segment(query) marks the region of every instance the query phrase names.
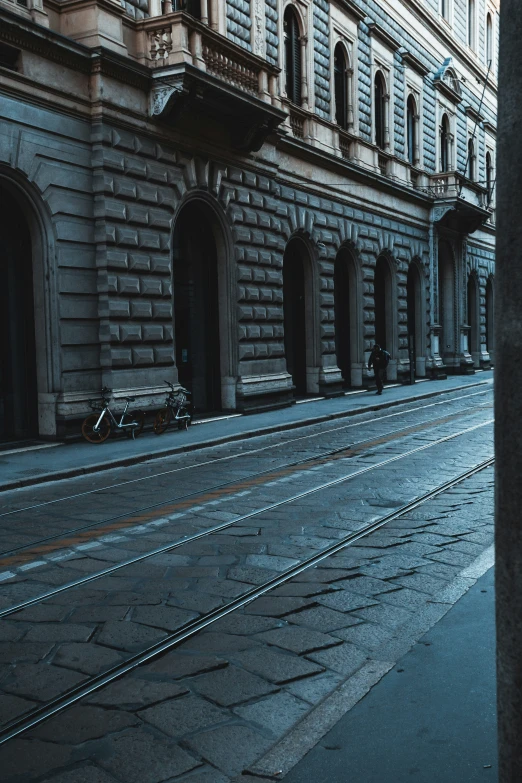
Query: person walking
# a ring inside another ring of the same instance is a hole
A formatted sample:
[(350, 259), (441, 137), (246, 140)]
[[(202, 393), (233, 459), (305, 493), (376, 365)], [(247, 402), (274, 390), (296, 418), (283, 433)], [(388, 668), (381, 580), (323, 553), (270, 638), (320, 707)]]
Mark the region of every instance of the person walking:
[(389, 353), (385, 350), (381, 348), (379, 344), (375, 343), (371, 352), (368, 362), (368, 369), (374, 369), (375, 380), (377, 385), (377, 395), (381, 395), (383, 390), (383, 376), (391, 358)]

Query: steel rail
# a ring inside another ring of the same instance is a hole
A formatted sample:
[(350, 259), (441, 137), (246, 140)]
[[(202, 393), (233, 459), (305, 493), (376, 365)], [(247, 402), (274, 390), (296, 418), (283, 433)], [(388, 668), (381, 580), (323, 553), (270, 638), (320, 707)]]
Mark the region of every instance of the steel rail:
[[(444, 404), (450, 404), (457, 401), (487, 394), (492, 389), (485, 389), (473, 393), (429, 403), (412, 408), (391, 413), (368, 420), (354, 422), (319, 432), (288, 439), (280, 443), (272, 444), (231, 455), (220, 457), (202, 462), (175, 468), (148, 476), (144, 476), (93, 489), (67, 496), (0, 513), (0, 518), (17, 514), (43, 507), (110, 490), (129, 485), (196, 468), (204, 467), (225, 461), (247, 457), (268, 450), (282, 447), (303, 440), (307, 440), (347, 429), (381, 421), (390, 418), (407, 415), (422, 410)], [(363, 416), (371, 414), (372, 410), (364, 411), (357, 415)], [(321, 422), (315, 424), (307, 424), (301, 426), (306, 427), (320, 426)], [(151, 462), (165, 457), (152, 457), (146, 462)], [(14, 490), (12, 492), (27, 491), (27, 487)], [(267, 433), (268, 437), (278, 433)], [(444, 394), (451, 394), (450, 390)], [(259, 437), (263, 437), (262, 432)]]
[(93, 677), (87, 682), (70, 689), (67, 692), (6, 725), (0, 732), (0, 745), (28, 731), (99, 689), (168, 651), (220, 620), (316, 565), (352, 544), (376, 531), (388, 523), (410, 512), (435, 497), (461, 483), (477, 473), (493, 465), (495, 457), (491, 457), (460, 474), (392, 512), (371, 523), (364, 528), (347, 536), (319, 553), (290, 568), (263, 584), (253, 588), (224, 606), (210, 612), (199, 619), (188, 623), (182, 628), (144, 650), (130, 657), (127, 661)]
[[(376, 437), (348, 444), (311, 456), (248, 474), (243, 477), (164, 500), (160, 502), (140, 507), (132, 511), (105, 518), (101, 520), (67, 530), (0, 552), (0, 560), (53, 541), (58, 541), (62, 538), (96, 528), (117, 520), (126, 518), (130, 519), (134, 516), (156, 508), (160, 509), (170, 504), (185, 500), (192, 497), (196, 498), (202, 495), (246, 482), (264, 475), (268, 476), (278, 471), (323, 460), (349, 450), (362, 447), (366, 444), (372, 444)], [(475, 413), (467, 409), (429, 419), (413, 424), (400, 427), (382, 434), (379, 438), (385, 438), (397, 434), (404, 433), (406, 437), (409, 432), (418, 428), (431, 425), (436, 426), (440, 422), (444, 423), (450, 420)]]
[(239, 523), (297, 501), (316, 493), (326, 490), (364, 474), (391, 464), (415, 454), (474, 431), (490, 424), (495, 420), (491, 419), (483, 423), (473, 426), (410, 450), (377, 463), (303, 491), (281, 501), (260, 508), (192, 535), (183, 537), (176, 541), (111, 566), (78, 579), (56, 587), (51, 590), (19, 603), (0, 610), (0, 618), (8, 616), (68, 590), (88, 584), (95, 580), (115, 573), (126, 567), (142, 562), (156, 556), (173, 550), (233, 526)]

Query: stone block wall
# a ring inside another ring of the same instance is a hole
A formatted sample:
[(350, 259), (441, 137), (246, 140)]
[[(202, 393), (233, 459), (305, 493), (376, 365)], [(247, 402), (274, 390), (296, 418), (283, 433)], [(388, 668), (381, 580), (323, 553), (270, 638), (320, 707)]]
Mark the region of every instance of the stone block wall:
[(226, 0), (226, 14), (227, 34), (230, 39), (250, 51), (252, 50), (251, 41), (251, 15), (250, 0)]
[(317, 114), (326, 119), (330, 119), (330, 92), (331, 64), (329, 30), (329, 0), (314, 0), (313, 11), (313, 37), (314, 63), (315, 109)]
[(278, 54), (278, 0), (265, 0), (265, 15), (266, 37), (266, 59), (272, 64), (277, 64)]

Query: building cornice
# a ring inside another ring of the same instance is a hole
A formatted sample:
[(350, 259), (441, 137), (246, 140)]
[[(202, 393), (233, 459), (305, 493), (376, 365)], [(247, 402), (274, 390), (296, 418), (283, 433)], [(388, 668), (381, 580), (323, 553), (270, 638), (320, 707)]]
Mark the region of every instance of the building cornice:
[(366, 13), (359, 8), (357, 4), (352, 0), (334, 0), (335, 4), (339, 6), (343, 10), (353, 17), (359, 22), (363, 20), (366, 16)]
[(400, 47), (398, 52), (401, 56), (404, 63), (411, 67), (411, 69), (415, 71), (422, 76), (425, 76), (429, 73), (430, 69), (421, 62), (417, 57), (404, 47)]
[(400, 42), (369, 17), (365, 17), (365, 22), (370, 30), (370, 34), (377, 38), (389, 48), (393, 51), (397, 51), (400, 47)]

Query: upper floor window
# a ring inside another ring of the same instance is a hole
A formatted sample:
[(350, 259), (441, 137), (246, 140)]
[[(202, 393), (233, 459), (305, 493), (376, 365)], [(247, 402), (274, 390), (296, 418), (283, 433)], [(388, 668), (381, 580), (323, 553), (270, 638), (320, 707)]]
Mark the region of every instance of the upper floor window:
[(488, 201), (491, 201), (493, 193), (493, 167), (492, 156), (489, 150), (486, 155), (486, 182)]
[(387, 138), (386, 125), (387, 127), (386, 108), (386, 90), (384, 78), (381, 72), (378, 72), (375, 77), (374, 86), (374, 107), (375, 129), (375, 142), (377, 146), (384, 150), (386, 146)]
[(471, 49), (476, 49), (475, 32), (475, 27), (476, 21), (475, 16), (475, 0), (468, 0), (468, 44)]
[(347, 63), (345, 51), (342, 44), (338, 43), (335, 48), (334, 53), (334, 82), (335, 104), (335, 118), (337, 123), (341, 128), (346, 129), (348, 124), (347, 107), (348, 82), (347, 77)]
[(440, 12), (443, 18), (447, 20), (449, 20), (449, 0), (440, 0)]
[(418, 151), (418, 116), (414, 97), (410, 95), (407, 101), (407, 153), (408, 161), (412, 166), (418, 163), (419, 156)]
[(450, 167), (450, 129), (448, 116), (444, 113), (442, 120), (440, 130), (440, 168), (441, 172), (448, 172)]
[(468, 142), (468, 175), (473, 182), (476, 178), (476, 168), (475, 147), (473, 138), (470, 138)]
[(297, 15), (293, 7), (290, 5), (285, 9), (284, 20), (284, 40), (286, 92), (288, 99), (295, 104), (300, 105), (302, 96), (302, 62), (299, 25)]
[(492, 18), (490, 13), (488, 12), (486, 22), (486, 65), (493, 67), (493, 27)]

